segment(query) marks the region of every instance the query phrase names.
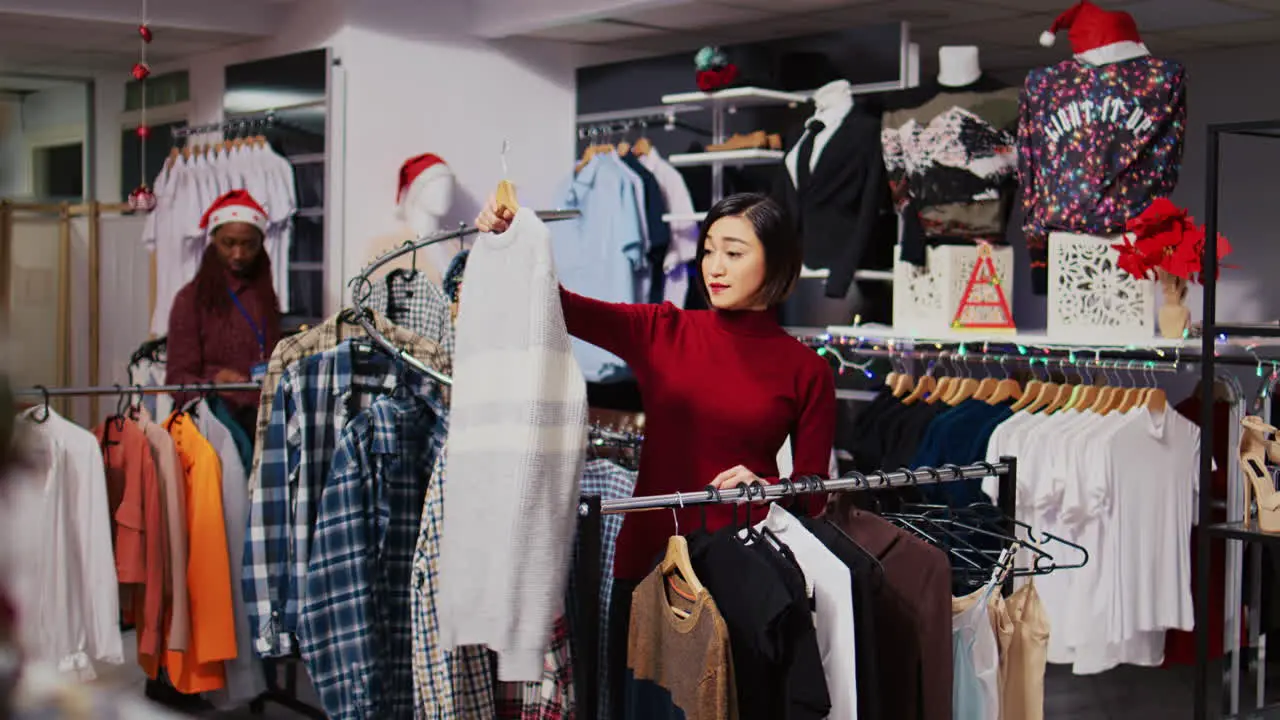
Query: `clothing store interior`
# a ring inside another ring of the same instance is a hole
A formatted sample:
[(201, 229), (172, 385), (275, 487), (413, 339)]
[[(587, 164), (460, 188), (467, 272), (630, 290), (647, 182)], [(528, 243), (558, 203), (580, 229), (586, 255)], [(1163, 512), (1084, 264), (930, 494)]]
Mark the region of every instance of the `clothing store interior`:
[(1280, 417), (1280, 290), (1266, 255), (1280, 183), (1280, 96), (1242, 81), (1280, 62), (1278, 0), (368, 0), (47, 0), (0, 5), (0, 719), (305, 718), (344, 720), (1146, 720), (1280, 717), (1280, 664), (1266, 652), (1271, 627), (1280, 628)]

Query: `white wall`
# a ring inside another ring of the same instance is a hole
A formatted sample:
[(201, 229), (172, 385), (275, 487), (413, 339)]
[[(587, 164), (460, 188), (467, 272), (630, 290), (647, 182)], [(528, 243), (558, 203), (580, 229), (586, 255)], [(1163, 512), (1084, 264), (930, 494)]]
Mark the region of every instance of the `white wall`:
[(15, 97), (0, 99), (0, 198), (9, 198), (24, 197), (29, 193), (28, 160), (22, 126), (20, 100)]
[(509, 141), (508, 166), (523, 206), (551, 207), (571, 165), (576, 100), (573, 53), (559, 46), (520, 43), (405, 39), (366, 29), (348, 30), (343, 66), (345, 74), (345, 178), (345, 257), (340, 276), (349, 278), (369, 259), (368, 240), (395, 228), (394, 209), (398, 168), (405, 158), (425, 152), (437, 153), (450, 165), (457, 178), (458, 190), (448, 221), (469, 222), (502, 176), (500, 152), (504, 139)]

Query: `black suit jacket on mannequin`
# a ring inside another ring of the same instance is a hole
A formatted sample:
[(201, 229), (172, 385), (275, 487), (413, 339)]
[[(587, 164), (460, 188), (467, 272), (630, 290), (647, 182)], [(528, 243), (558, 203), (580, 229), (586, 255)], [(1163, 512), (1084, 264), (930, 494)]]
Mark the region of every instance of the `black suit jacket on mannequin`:
[[(806, 193), (801, 197), (784, 162), (777, 180), (774, 194), (788, 210), (803, 240), (805, 266), (811, 269), (830, 269), (825, 295), (842, 299), (847, 294), (855, 273), (866, 257), (869, 246), (884, 240), (892, 247), (894, 237), (880, 238), (885, 229), (880, 217), (889, 213), (887, 181), (880, 144), (880, 120), (855, 106), (845, 117), (822, 150), (812, 171)], [(802, 132), (787, 144), (792, 148), (803, 136)]]

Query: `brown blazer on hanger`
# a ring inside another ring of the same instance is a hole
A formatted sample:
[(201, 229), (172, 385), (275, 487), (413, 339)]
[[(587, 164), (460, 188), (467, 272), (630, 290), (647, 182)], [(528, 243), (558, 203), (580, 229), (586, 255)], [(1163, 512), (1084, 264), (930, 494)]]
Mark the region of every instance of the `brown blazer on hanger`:
[(880, 687), (869, 690), (880, 693), (879, 703), (883, 717), (898, 720), (952, 720), (953, 666), (951, 632), (951, 567), (942, 551), (874, 514), (854, 508), (836, 511), (832, 505), (831, 520), (863, 548), (878, 559), (885, 569), (885, 584), (877, 596), (874, 609), (878, 647)]

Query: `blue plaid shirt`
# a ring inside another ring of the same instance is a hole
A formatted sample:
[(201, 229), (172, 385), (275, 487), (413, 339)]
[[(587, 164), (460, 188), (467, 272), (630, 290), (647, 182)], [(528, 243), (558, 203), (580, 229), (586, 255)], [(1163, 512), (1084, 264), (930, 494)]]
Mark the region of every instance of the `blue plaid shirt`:
[(433, 382), (413, 372), (401, 374), (391, 359), (375, 351), (364, 352), (367, 341), (347, 340), (330, 350), (307, 357), (285, 369), (277, 386), (261, 454), (260, 480), (251, 497), (249, 525), (243, 555), (244, 569), (242, 585), (256, 653), (264, 657), (284, 657), (293, 653), (309, 563), (311, 542), (321, 491), (325, 487), (337, 442), (350, 417), (367, 409), (375, 398), (387, 393), (403, 382), (410, 395), (437, 397)]
[(312, 680), (327, 714), (335, 720), (368, 720), (414, 716), (411, 616), (413, 554), (436, 443), (432, 436), (438, 415), (423, 398), (390, 396), (378, 399), (369, 409), (353, 418), (341, 437), (332, 463), (332, 474), (321, 494), (306, 583), (306, 592), (298, 640)]
[[(614, 580), (613, 571), (616, 541), (623, 522), (623, 514), (609, 514), (601, 516), (601, 576), (598, 638), (599, 642), (599, 657), (597, 666), (598, 720), (608, 720), (610, 705), (608, 682), (609, 672), (608, 631), (607, 622)], [(580, 486), (580, 494), (599, 496), (604, 500), (625, 499), (633, 496), (638, 473), (603, 459), (593, 459), (586, 464)], [(575, 620), (578, 616), (575, 599), (576, 578), (571, 576), (566, 606), (570, 608), (569, 617)]]
[(462, 646), (446, 652), (441, 646), (436, 597), (439, 579), (439, 546), (443, 522), (447, 451), (442, 451), (436, 457), (430, 484), (423, 502), (421, 521), (413, 561), (412, 587), (414, 591), (412, 613), (414, 695), (417, 719), (425, 720), (493, 720), (497, 701), (494, 674), (494, 661), (489, 650), (482, 646)]

